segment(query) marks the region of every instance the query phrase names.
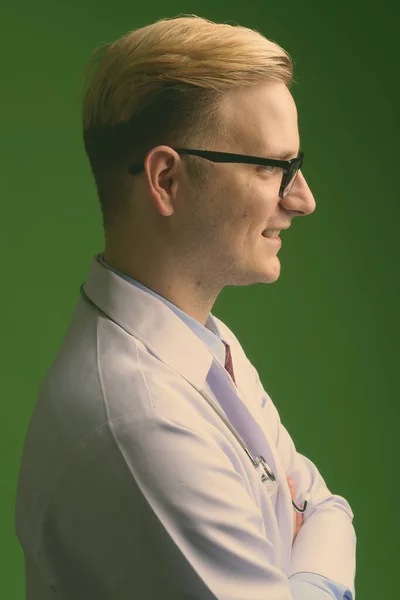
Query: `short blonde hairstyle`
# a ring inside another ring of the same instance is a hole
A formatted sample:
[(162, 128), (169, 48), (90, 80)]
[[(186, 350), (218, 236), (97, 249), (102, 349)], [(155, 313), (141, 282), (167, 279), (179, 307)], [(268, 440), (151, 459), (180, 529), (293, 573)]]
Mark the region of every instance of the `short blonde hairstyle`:
[[(100, 202), (105, 230), (112, 226), (128, 201), (131, 193), (127, 168), (136, 162), (143, 161), (147, 153), (157, 145), (206, 149), (216, 149), (216, 142), (229, 126), (225, 121), (220, 106), (221, 96), (235, 89), (256, 86), (271, 82), (283, 82), (289, 87), (293, 82), (293, 64), (290, 55), (276, 43), (255, 30), (244, 27), (218, 23), (193, 15), (186, 15), (173, 18), (166, 18), (129, 32), (113, 42), (100, 45), (93, 53), (86, 68), (82, 113), (84, 145), (95, 181)], [(200, 176), (205, 162), (188, 156), (188, 163), (195, 167)], [(99, 64), (93, 77), (89, 83), (90, 70), (95, 62)]]

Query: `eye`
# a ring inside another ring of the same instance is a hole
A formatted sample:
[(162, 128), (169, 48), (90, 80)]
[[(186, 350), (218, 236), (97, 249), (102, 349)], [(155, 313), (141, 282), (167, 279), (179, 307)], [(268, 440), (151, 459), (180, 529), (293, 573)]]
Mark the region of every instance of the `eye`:
[(264, 172), (268, 174), (274, 174), (278, 172), (281, 168), (276, 166), (266, 165), (259, 165), (258, 168), (259, 171)]

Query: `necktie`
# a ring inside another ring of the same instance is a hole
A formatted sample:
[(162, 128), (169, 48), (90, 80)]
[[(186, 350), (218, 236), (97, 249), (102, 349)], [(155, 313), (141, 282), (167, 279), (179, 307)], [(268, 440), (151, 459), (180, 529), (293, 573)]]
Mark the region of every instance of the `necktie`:
[(236, 386), (235, 376), (234, 378), (234, 376), (232, 359), (231, 354), (230, 347), (224, 340), (223, 342), (224, 344), (226, 349), (225, 366), (225, 368), (230, 375), (232, 379)]

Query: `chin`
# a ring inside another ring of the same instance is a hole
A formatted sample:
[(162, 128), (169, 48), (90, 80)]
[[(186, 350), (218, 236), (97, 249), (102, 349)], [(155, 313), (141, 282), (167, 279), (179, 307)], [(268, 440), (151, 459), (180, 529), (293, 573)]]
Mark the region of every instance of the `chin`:
[(262, 283), (273, 283), (279, 280), (280, 276), (280, 274), (275, 275), (273, 274), (269, 275), (271, 276), (266, 276)]
[(281, 274), (281, 266), (278, 260), (278, 263), (266, 271), (265, 276), (265, 282), (268, 283), (272, 283), (278, 280)]

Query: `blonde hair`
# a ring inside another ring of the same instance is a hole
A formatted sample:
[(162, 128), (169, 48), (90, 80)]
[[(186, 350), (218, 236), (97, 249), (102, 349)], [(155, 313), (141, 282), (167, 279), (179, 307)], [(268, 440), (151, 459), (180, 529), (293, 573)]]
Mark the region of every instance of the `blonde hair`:
[[(154, 147), (161, 144), (202, 149), (212, 149), (218, 139), (229, 128), (220, 109), (220, 102), (223, 95), (235, 89), (256, 86), (272, 81), (283, 82), (289, 87), (293, 82), (293, 64), (290, 55), (277, 44), (253, 29), (225, 24), (219, 24), (195, 15), (186, 15), (173, 18), (166, 18), (127, 33), (112, 43), (102, 44), (94, 51), (85, 70), (86, 76), (82, 113), (84, 145), (95, 181), (101, 206), (104, 230), (110, 227), (129, 198), (130, 190), (127, 168), (136, 162), (143, 161), (147, 153)], [(201, 175), (205, 160), (189, 157), (187, 162)], [(98, 61), (98, 68), (88, 84), (91, 67)]]

